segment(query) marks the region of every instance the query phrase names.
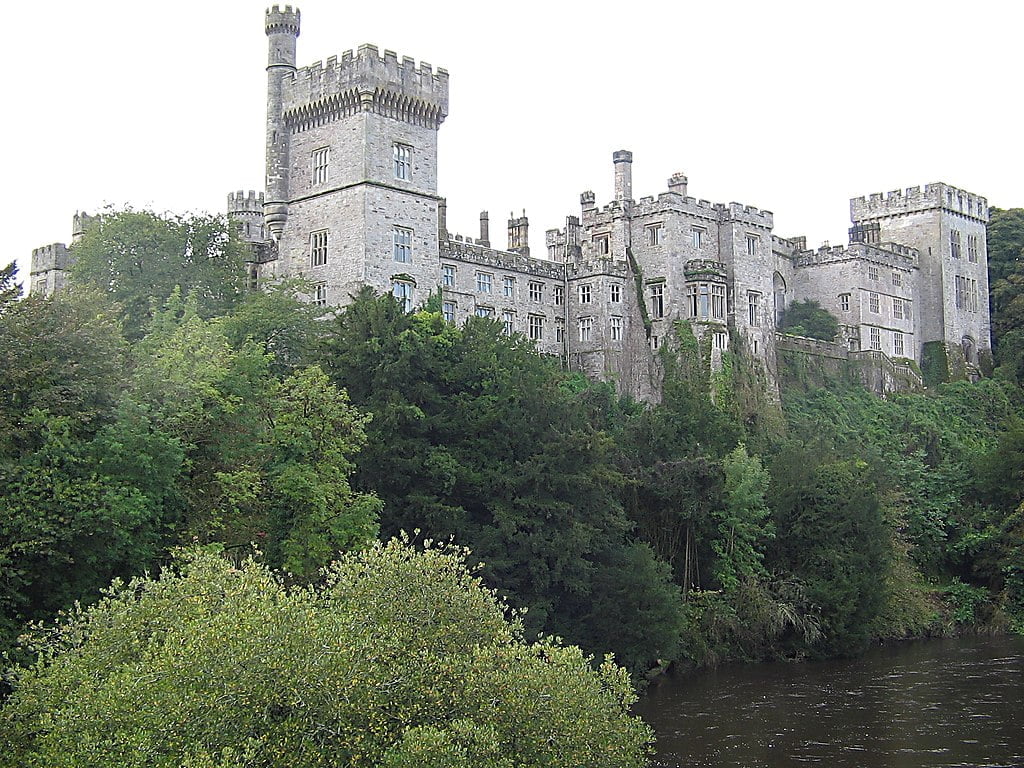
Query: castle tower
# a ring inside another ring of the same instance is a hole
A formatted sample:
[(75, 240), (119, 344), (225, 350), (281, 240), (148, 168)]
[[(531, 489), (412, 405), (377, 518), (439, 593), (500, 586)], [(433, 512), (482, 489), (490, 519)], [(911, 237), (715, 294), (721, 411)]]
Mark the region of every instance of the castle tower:
[(227, 205), (227, 213), (228, 219), (236, 228), (242, 240), (251, 243), (265, 242), (267, 239), (264, 218), (265, 195), (251, 190), (246, 193), (240, 190), (228, 194)]
[[(852, 199), (850, 203), (851, 219), (857, 236), (881, 243), (897, 243), (918, 249), (920, 259), (914, 305), (909, 310), (916, 319), (918, 343), (944, 342), (949, 351), (962, 350), (967, 363), (977, 366), (980, 354), (991, 350), (986, 231), (988, 208), (985, 198), (943, 183), (934, 184)], [(922, 349), (918, 349), (915, 358), (922, 359)], [(884, 305), (878, 314), (885, 315)]]
[(295, 42), (299, 32), (299, 13), (286, 6), (283, 12), (276, 6), (267, 12), (266, 30), (270, 43), (268, 84), (267, 186), (263, 209), (269, 237), (276, 241), (274, 277), (300, 276), (312, 281), (314, 302), (341, 306), (364, 285), (400, 296), (408, 306), (415, 306), (439, 281), (439, 230), (444, 228), (437, 191), (437, 132), (448, 110), (448, 72), (370, 45), (295, 69)]
[(268, 38), (268, 66), (266, 160), (266, 198), (264, 204), (265, 223), (275, 241), (280, 238), (288, 213), (289, 189), (289, 139), (283, 109), (285, 80), (294, 75), (296, 67), (296, 44), (300, 28), (300, 14), (297, 8), (293, 11), (291, 6), (285, 6), (283, 11), (276, 5), (266, 11), (265, 31)]

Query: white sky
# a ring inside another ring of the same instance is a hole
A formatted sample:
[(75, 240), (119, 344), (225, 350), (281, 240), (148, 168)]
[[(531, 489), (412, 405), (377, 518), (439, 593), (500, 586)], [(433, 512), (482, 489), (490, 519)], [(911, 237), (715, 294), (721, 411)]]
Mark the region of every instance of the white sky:
[[(503, 247), (506, 216), (527, 209), (534, 253), (543, 254), (543, 232), (579, 212), (579, 193), (592, 188), (601, 206), (611, 198), (613, 150), (632, 149), (634, 198), (659, 193), (675, 170), (689, 175), (689, 194), (717, 202), (737, 201), (774, 211), (778, 235), (806, 234), (809, 245), (846, 243), (849, 197), (941, 180), (983, 195), (1000, 208), (1024, 206), (1021, 97), (1023, 4), (1015, 1), (871, 0), (843, 3), (751, 0), (625, 3), (518, 0), (512, 3), (304, 0), (298, 55), (299, 67), (369, 42), (450, 71), (450, 114), (440, 131), (439, 192), (448, 198), (448, 230), (476, 236), (480, 209), (490, 210), (492, 242)], [(6, 161), (0, 201), (6, 222), (4, 263), (17, 256), (26, 285), (31, 248), (69, 239), (73, 211), (128, 205), (174, 211), (223, 211), (227, 192), (263, 186), (266, 39), (262, 28), (266, 3), (249, 0), (110, 0), (93, 3), (42, 1), (6, 7), (7, 111), (0, 128)]]

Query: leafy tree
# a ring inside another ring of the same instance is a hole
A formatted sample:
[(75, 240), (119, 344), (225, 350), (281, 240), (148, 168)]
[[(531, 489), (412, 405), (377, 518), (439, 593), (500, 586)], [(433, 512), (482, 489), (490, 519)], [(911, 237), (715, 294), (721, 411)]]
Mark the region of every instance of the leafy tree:
[(235, 305), (243, 294), (246, 248), (224, 217), (207, 215), (173, 216), (130, 210), (105, 214), (91, 222), (84, 235), (73, 247), (72, 279), (75, 283), (92, 286), (108, 293), (123, 309), (127, 337), (136, 339), (144, 335), (155, 306), (160, 306), (177, 286), (183, 295), (194, 295), (198, 313), (205, 318), (223, 314)]
[(789, 446), (774, 458), (770, 501), (777, 534), (768, 550), (767, 565), (775, 571), (790, 574), (806, 586), (808, 600), (819, 612), (823, 638), (816, 651), (828, 654), (850, 654), (862, 651), (870, 639), (871, 626), (885, 605), (886, 598), (879, 577), (886, 572), (890, 555), (889, 531), (884, 522), (870, 467), (864, 461), (835, 459), (819, 448)]
[(22, 287), (20, 283), (16, 282), (18, 269), (16, 262), (12, 262), (0, 270), (0, 315), (22, 296)]
[(782, 328), (786, 333), (820, 339), (827, 341), (834, 341), (839, 329), (838, 320), (816, 301), (812, 300), (794, 302), (787, 307), (784, 314)]
[[(614, 650), (638, 670), (669, 653), (671, 644), (663, 639), (679, 619), (671, 585), (654, 583), (647, 591), (621, 590), (603, 579), (622, 578), (635, 585), (626, 563), (641, 564), (654, 579), (664, 579), (664, 571), (646, 560), (646, 552), (631, 549), (630, 523), (618, 499), (623, 479), (614, 467), (611, 437), (597, 426), (601, 422), (554, 361), (541, 357), (525, 337), (502, 335), (500, 324), (476, 319), (457, 329), (435, 313), (404, 314), (392, 297), (363, 292), (330, 326), (324, 362), (336, 383), (347, 388), (355, 404), (372, 412), (367, 446), (358, 458), (360, 488), (376, 490), (385, 503), (380, 523), (385, 534), (420, 528), (428, 536), (462, 540), (489, 564), (484, 577), (515, 604), (528, 607), (527, 630), (557, 634), (576, 642), (620, 640), (590, 650)], [(640, 649), (625, 617), (635, 621), (659, 619), (648, 648)], [(616, 605), (609, 595), (622, 594), (626, 602)]]
[(114, 310), (102, 296), (84, 290), (48, 299), (32, 297), (14, 304), (0, 315), (0, 435), (0, 456), (16, 456), (32, 450), (39, 443), (36, 414), (68, 418), (67, 427), (76, 436), (90, 436), (105, 422), (124, 387), (126, 350)]
[(716, 555), (715, 570), (716, 581), (723, 589), (733, 590), (742, 582), (749, 582), (766, 579), (767, 575), (763, 565), (763, 544), (774, 535), (765, 499), (769, 484), (769, 476), (758, 457), (748, 455), (745, 445), (741, 444), (722, 461), (725, 478), (724, 506), (714, 511), (718, 535), (712, 545)]
[(444, 545), (415, 552), (403, 542), (393, 541), (333, 564), (322, 587), (287, 589), (278, 576), (250, 559), (237, 568), (213, 553), (198, 551), (159, 576), (116, 585), (98, 606), (76, 611), (38, 635), (39, 662), (16, 673), (14, 693), (0, 712), (0, 766), (234, 766), (303, 768), (307, 766), (510, 766), (626, 768), (645, 765), (651, 730), (627, 712), (635, 698), (625, 672), (607, 661), (596, 670), (580, 650), (545, 641), (527, 646), (517, 621), (465, 566), (465, 552)]
[(1003, 210), (991, 207), (987, 237), (993, 346), (1003, 374), (1019, 384), (1024, 384), (1024, 208)]

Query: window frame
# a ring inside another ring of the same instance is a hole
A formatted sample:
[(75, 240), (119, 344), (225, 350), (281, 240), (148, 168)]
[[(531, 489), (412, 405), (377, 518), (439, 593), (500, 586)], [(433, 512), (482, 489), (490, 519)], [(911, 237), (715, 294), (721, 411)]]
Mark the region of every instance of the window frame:
[(393, 262), (407, 264), (412, 263), (413, 257), (413, 243), (414, 231), (409, 228), (395, 225), (392, 229), (393, 249)]
[(328, 262), (330, 237), (328, 229), (318, 229), (310, 232), (310, 267), (316, 267), (325, 266)]
[(319, 186), (327, 183), (329, 179), (330, 151), (330, 146), (325, 146), (312, 150), (311, 155), (311, 186)]
[(393, 171), (394, 179), (407, 182), (412, 180), (412, 161), (413, 147), (408, 144), (397, 141), (393, 143)]

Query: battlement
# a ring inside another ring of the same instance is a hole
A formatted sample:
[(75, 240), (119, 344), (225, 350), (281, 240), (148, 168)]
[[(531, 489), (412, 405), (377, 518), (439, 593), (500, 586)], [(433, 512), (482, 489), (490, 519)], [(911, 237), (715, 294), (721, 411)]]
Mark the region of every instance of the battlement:
[(725, 264), (712, 259), (693, 259), (685, 262), (684, 269), (684, 274), (687, 280), (695, 279), (707, 279), (721, 281), (725, 281), (727, 273)]
[(923, 187), (917, 186), (889, 191), (888, 193), (875, 193), (850, 200), (851, 222), (858, 223), (873, 219), (930, 210), (944, 210), (988, 223), (988, 204), (985, 198), (944, 183), (931, 183)]
[(771, 211), (759, 209), (753, 206), (743, 204), (735, 202), (729, 202), (727, 210), (727, 216), (723, 219), (738, 221), (755, 226), (764, 227), (769, 229), (773, 227), (773, 214)]
[(234, 214), (250, 213), (263, 215), (264, 193), (257, 193), (250, 189), (246, 194), (241, 190), (228, 194), (227, 203), (227, 211), (229, 215)]
[(585, 279), (601, 275), (625, 279), (633, 277), (628, 265), (624, 260), (614, 260), (603, 258), (576, 258), (566, 264), (566, 273), (569, 280)]
[(300, 12), (297, 7), (293, 10), (292, 6), (286, 5), (282, 11), (277, 4), (266, 10), (265, 30), (267, 34), (290, 34), (298, 36), (300, 28)]
[(331, 119), (363, 111), (369, 111), (415, 124), (437, 128), (448, 114), (449, 74), (441, 67), (435, 71), (430, 64), (405, 57), (400, 60), (397, 53), (386, 49), (382, 56), (375, 45), (364, 44), (355, 51), (346, 51), (339, 57), (329, 57), (326, 62), (319, 61), (290, 73), (285, 80), (284, 109), (286, 120), (294, 130), (301, 130)]
[(794, 254), (794, 267), (805, 267), (854, 260), (863, 260), (894, 268), (913, 269), (919, 265), (919, 253), (917, 249), (893, 243), (886, 243), (875, 245), (860, 243), (854, 243), (848, 246), (832, 246), (824, 245), (816, 250), (802, 251)]
[(535, 258), (522, 254), (498, 250), (481, 244), (468, 237), (464, 238), (459, 235), (451, 235), (449, 239), (441, 242), (440, 254), (442, 258), (455, 260), (496, 269), (505, 269), (549, 279), (564, 279), (564, 268), (562, 264)]
[(30, 274), (34, 275), (51, 270), (69, 270), (73, 260), (65, 243), (54, 243), (33, 249), (31, 259)]

